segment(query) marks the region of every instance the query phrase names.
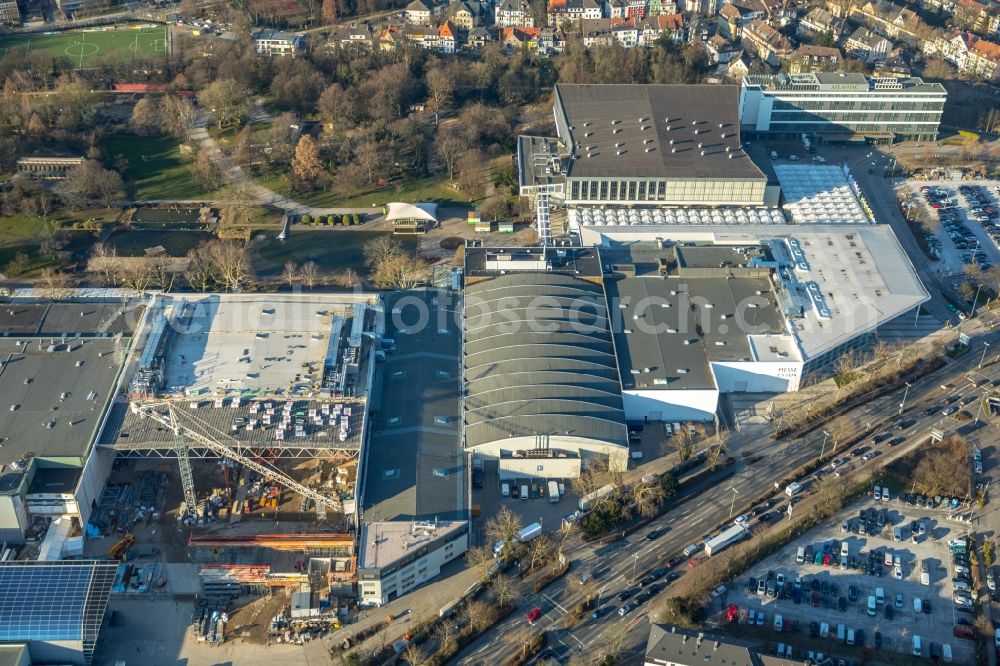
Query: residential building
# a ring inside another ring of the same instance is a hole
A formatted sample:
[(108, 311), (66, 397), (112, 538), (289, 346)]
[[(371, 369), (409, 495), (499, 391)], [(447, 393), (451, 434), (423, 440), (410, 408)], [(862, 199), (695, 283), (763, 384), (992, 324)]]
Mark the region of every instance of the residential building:
[(375, 42), (375, 29), (369, 22), (354, 22), (347, 25), (338, 25), (334, 27), (328, 39), (327, 44), (328, 47), (346, 48), (355, 46), (367, 48), (371, 48)]
[(859, 7), (852, 5), (852, 15), (858, 15), (862, 21), (878, 33), (890, 38), (898, 38), (915, 45), (920, 39), (920, 34), (927, 26), (914, 11), (885, 0), (870, 0)]
[(473, 0), (459, 3), (453, 10), (451, 19), (455, 26), (461, 29), (469, 31), (478, 26), (482, 25), (482, 5), (477, 1)]
[(640, 18), (645, 17), (648, 11), (647, 0), (627, 0), (626, 13), (626, 18)]
[(509, 52), (513, 52), (526, 48), (530, 50), (534, 50), (538, 48), (541, 31), (541, 28), (527, 27), (522, 28), (516, 27), (502, 28), (501, 35), (501, 43), (504, 49)]
[(827, 34), (835, 41), (839, 39), (844, 30), (844, 20), (834, 15), (830, 12), (820, 7), (813, 7), (805, 16), (800, 19), (796, 28), (796, 36), (808, 40), (815, 39), (818, 35)]
[(897, 48), (890, 53), (884, 60), (876, 63), (874, 69), (873, 74), (876, 78), (909, 77), (913, 75), (913, 69), (910, 62), (907, 49)]
[(859, 74), (829, 73), (788, 75), (750, 75), (743, 80), (740, 94), (739, 117), (744, 137), (774, 137), (797, 138), (803, 133), (809, 133), (824, 141), (838, 142), (862, 139), (880, 143), (891, 143), (898, 139), (932, 141), (936, 139), (947, 95), (946, 90), (938, 83), (926, 83), (918, 78), (875, 79)]
[(648, 16), (655, 16), (663, 14), (669, 15), (678, 13), (678, 8), (676, 0), (648, 0)]
[[(837, 47), (826, 47), (803, 44), (791, 55), (789, 65), (791, 73), (829, 72), (838, 70), (843, 60), (843, 56)], [(741, 76), (738, 80), (742, 80)]]
[(540, 30), (538, 41), (539, 52), (548, 55), (557, 54), (562, 52), (564, 48), (564, 39), (560, 30), (555, 28), (546, 27)]
[(300, 54), (304, 48), (304, 40), (302, 36), (273, 29), (267, 28), (253, 33), (252, 37), (256, 53), (261, 55), (276, 56), (294, 56)]
[(400, 45), (406, 42), (407, 37), (401, 26), (387, 25), (381, 31), (376, 41), (380, 51), (394, 51)]
[(981, 35), (988, 36), (1000, 33), (1000, 3), (996, 0), (955, 0), (954, 6), (952, 10), (954, 24), (959, 27)]
[(845, 50), (850, 56), (863, 60), (868, 63), (883, 61), (893, 49), (895, 45), (887, 39), (864, 27), (859, 27), (848, 38), (845, 43)]
[(481, 49), (493, 41), (493, 36), (491, 32), (484, 27), (478, 26), (469, 31), (466, 38), (466, 48), (473, 50)]
[(603, 0), (549, 0), (547, 7), (548, 26), (553, 27), (561, 27), (566, 24), (577, 25), (581, 19), (599, 19), (605, 17), (605, 5)]
[(535, 24), (528, 3), (522, 0), (501, 0), (496, 4), (495, 13), (495, 25), (501, 28), (534, 28)]
[(793, 48), (788, 38), (762, 20), (758, 19), (753, 21), (743, 29), (741, 39), (746, 49), (762, 61), (775, 67), (784, 59), (791, 55)]
[(406, 6), (405, 14), (407, 22), (412, 24), (425, 25), (430, 23), (432, 12), (429, 6), (422, 0), (413, 0)]
[(740, 38), (745, 27), (755, 20), (764, 17), (764, 12), (759, 9), (754, 9), (744, 5), (730, 2), (725, 2), (720, 9), (717, 17), (718, 33), (731, 40), (736, 40)]
[(607, 4), (608, 8), (608, 16), (611, 18), (623, 19), (626, 17), (627, 7), (627, 0), (608, 0)]
[(685, 41), (685, 27), (683, 15), (679, 13), (673, 14), (662, 14), (647, 16), (640, 24), (641, 33), (639, 37), (640, 45), (651, 46), (664, 35), (668, 41), (679, 45)]
[(726, 63), (743, 53), (743, 49), (738, 45), (727, 39), (721, 35), (717, 34), (710, 38), (704, 44), (706, 50), (713, 64), (720, 63)]
[(437, 48), (441, 53), (452, 54), (457, 51), (458, 46), (457, 27), (450, 21), (446, 21), (438, 27), (437, 39)]
[(963, 75), (989, 80), (1000, 80), (1000, 44), (985, 40), (969, 33), (958, 33), (952, 35), (950, 39), (939, 42), (939, 51), (944, 59), (955, 66)]
[(725, 64), (721, 66), (723, 69), (721, 73), (724, 77), (730, 81), (741, 81), (743, 77), (749, 74), (752, 63), (749, 55), (744, 51), (740, 51), (735, 57)]
[(0, 25), (17, 27), (21, 25), (21, 15), (17, 3), (13, 0), (0, 1)]

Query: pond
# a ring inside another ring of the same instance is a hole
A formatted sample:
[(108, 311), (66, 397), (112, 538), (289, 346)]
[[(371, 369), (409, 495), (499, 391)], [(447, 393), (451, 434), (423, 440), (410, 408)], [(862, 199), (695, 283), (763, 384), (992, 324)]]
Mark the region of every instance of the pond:
[[(365, 274), (363, 251), (364, 243), (389, 232), (338, 229), (307, 231), (295, 228), (286, 241), (276, 240), (272, 234), (260, 234), (254, 240), (253, 264), (259, 278), (280, 276), (283, 271), (284, 264), (288, 261), (293, 261), (300, 265), (309, 261), (315, 262), (323, 272), (337, 272), (350, 267), (361, 274)], [(410, 252), (415, 251), (419, 240), (415, 237), (400, 237), (401, 244)]]
[(178, 225), (184, 228), (193, 228), (198, 226), (199, 212), (198, 208), (139, 208), (132, 217), (132, 224), (141, 224), (145, 227), (160, 226), (174, 226)]
[(139, 256), (145, 256), (145, 249), (160, 246), (164, 247), (168, 255), (172, 257), (180, 257), (203, 242), (214, 238), (213, 234), (205, 231), (180, 230), (175, 227), (167, 229), (145, 229), (115, 230), (108, 239), (107, 244), (115, 249), (118, 256), (128, 257)]

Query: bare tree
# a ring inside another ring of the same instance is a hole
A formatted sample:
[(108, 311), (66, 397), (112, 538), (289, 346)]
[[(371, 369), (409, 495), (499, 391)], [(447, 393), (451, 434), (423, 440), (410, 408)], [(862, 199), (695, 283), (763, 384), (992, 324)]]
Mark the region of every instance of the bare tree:
[(257, 204), (257, 193), (254, 183), (247, 179), (233, 181), (226, 189), (225, 208), (225, 215), (226, 223), (233, 226), (244, 225), (250, 222), (253, 210)]
[(346, 268), (333, 276), (334, 283), (341, 287), (350, 288), (355, 288), (361, 285), (360, 277), (354, 269), (350, 268)]
[(139, 259), (129, 260), (121, 266), (117, 271), (118, 281), (122, 287), (137, 293), (143, 292), (150, 287), (155, 277), (149, 262)]
[(533, 569), (542, 564), (552, 555), (554, 547), (551, 538), (544, 534), (537, 537), (529, 543), (529, 552), (530, 568)]
[(633, 501), (638, 512), (643, 516), (650, 517), (655, 515), (666, 498), (665, 492), (661, 484), (657, 481), (646, 483), (641, 483), (635, 486), (633, 490)]
[(66, 297), (69, 293), (68, 289), (71, 280), (70, 275), (52, 267), (47, 267), (41, 271), (38, 281), (39, 286), (41, 286), (43, 291), (43, 297), (52, 300), (58, 300)]
[(403, 652), (403, 660), (410, 666), (423, 666), (426, 661), (420, 646), (415, 644), (410, 644)]
[(456, 131), (440, 128), (437, 133), (434, 148), (439, 158), (445, 167), (449, 180), (454, 180), (458, 167), (459, 159), (469, 147), (468, 141)]
[(672, 434), (670, 441), (677, 452), (681, 461), (684, 462), (690, 459), (693, 453), (693, 443), (691, 435), (687, 428), (676, 429)]
[(486, 522), (485, 529), (485, 534), (490, 544), (494, 544), (498, 542), (502, 543), (506, 550), (515, 541), (517, 533), (522, 529), (523, 525), (521, 518), (504, 505), (495, 515)]
[(488, 625), (490, 612), (489, 608), (485, 602), (477, 599), (468, 599), (465, 604), (462, 614), (464, 619), (475, 633), (479, 633)]
[(520, 592), (515, 581), (501, 573), (494, 578), (491, 584), (491, 588), (498, 605), (503, 608), (507, 607), (511, 603), (519, 596)]
[(568, 578), (570, 588), (579, 593), (584, 599), (587, 604), (594, 600), (598, 594), (599, 586), (598, 581), (591, 576), (582, 578), (574, 574)]
[(304, 284), (309, 288), (313, 288), (316, 284), (318, 280), (320, 271), (318, 264), (314, 261), (307, 261), (302, 266), (301, 273)]
[(282, 277), (287, 281), (290, 288), (293, 287), (296, 282), (299, 278), (299, 269), (297, 263), (291, 260), (289, 260), (284, 263)]
[(245, 245), (241, 242), (217, 240), (211, 242), (211, 255), (217, 274), (217, 281), (228, 291), (236, 292), (245, 287), (250, 277), (250, 258)]
[(114, 284), (114, 263), (117, 257), (115, 248), (102, 242), (96, 242), (92, 249), (91, 259), (88, 265), (88, 269), (98, 273), (101, 277), (103, 283), (106, 287)]
[(718, 433), (717, 441), (712, 444), (707, 450), (706, 459), (710, 470), (715, 470), (721, 465), (727, 452), (725, 442), (725, 438), (722, 432)]
[(465, 556), (466, 561), (469, 566), (477, 571), (480, 582), (486, 583), (489, 579), (489, 570), (495, 560), (490, 550), (481, 546), (475, 546), (467, 550)]
[(438, 623), (434, 631), (438, 639), (438, 653), (451, 654), (455, 647), (454, 625), (447, 621)]

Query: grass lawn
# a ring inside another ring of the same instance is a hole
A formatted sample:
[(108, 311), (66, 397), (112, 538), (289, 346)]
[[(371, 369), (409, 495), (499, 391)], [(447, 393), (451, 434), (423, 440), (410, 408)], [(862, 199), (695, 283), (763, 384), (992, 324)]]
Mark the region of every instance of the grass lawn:
[(123, 172), (127, 176), (126, 187), (128, 197), (134, 200), (153, 199), (195, 199), (209, 195), (207, 191), (193, 181), (192, 176), (193, 158), (181, 154), (177, 139), (167, 136), (143, 137), (132, 135), (113, 135), (102, 144), (108, 156), (108, 163), (114, 165), (118, 156), (123, 156), (129, 165)]
[(418, 202), (436, 202), (442, 205), (455, 206), (469, 206), (468, 201), (456, 191), (434, 178), (426, 178), (407, 182), (399, 189), (393, 186), (374, 188), (366, 193), (347, 196), (334, 190), (301, 194), (292, 192), (285, 182), (281, 174), (269, 174), (257, 179), (261, 185), (308, 205), (319, 207), (365, 207), (380, 206), (393, 201)]
[(48, 34), (15, 35), (0, 37), (0, 57), (22, 57), (32, 51), (45, 51), (56, 57), (65, 57), (79, 69), (92, 68), (107, 62), (130, 62), (135, 59), (152, 60), (165, 58), (168, 41), (168, 27), (161, 27), (140, 29), (129, 27), (106, 31), (85, 30)]
[[(40, 244), (44, 237), (41, 217), (19, 213), (12, 216), (0, 218), (0, 272), (2, 272), (19, 252), (23, 252), (29, 259), (26, 274), (54, 264), (54, 257), (40, 252)], [(64, 229), (68, 229), (72, 224), (93, 218), (104, 223), (111, 223), (116, 217), (119, 211), (104, 209), (59, 212), (53, 215), (48, 219), (57, 221)]]
[[(221, 129), (215, 124), (210, 123), (206, 128), (209, 135), (217, 141), (221, 147), (230, 147), (234, 145), (237, 136), (243, 127), (235, 124)], [(271, 122), (258, 122), (251, 124), (251, 129), (253, 141), (259, 143), (265, 143), (267, 140), (267, 135), (271, 127)]]

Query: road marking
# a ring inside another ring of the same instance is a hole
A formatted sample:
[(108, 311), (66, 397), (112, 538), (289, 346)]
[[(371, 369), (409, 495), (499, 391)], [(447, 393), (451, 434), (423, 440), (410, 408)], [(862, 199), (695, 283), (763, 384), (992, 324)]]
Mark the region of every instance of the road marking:
[(545, 598), (556, 607), (565, 614), (568, 613), (567, 609), (562, 606), (546, 593), (542, 593), (542, 596)]
[(691, 524), (693, 525), (697, 525), (704, 521), (705, 518), (703, 516), (701, 519), (700, 517), (697, 521), (693, 521)]

